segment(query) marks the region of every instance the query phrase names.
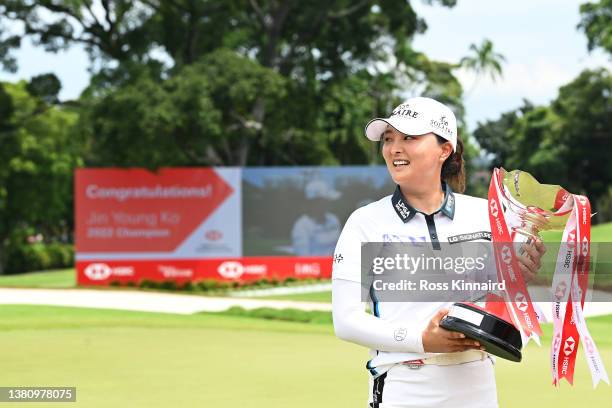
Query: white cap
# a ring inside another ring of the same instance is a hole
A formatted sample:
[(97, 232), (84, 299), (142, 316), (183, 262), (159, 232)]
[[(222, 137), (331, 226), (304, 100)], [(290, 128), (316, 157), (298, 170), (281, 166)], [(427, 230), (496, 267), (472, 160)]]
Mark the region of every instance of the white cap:
[(342, 194), (331, 187), (325, 181), (320, 179), (310, 181), (305, 188), (305, 195), (308, 200), (312, 199), (321, 198), (331, 200), (337, 200), (340, 196)]
[(365, 129), (366, 135), (370, 140), (379, 141), (387, 126), (390, 125), (402, 133), (413, 136), (431, 133), (438, 135), (447, 140), (451, 143), (454, 151), (456, 150), (457, 138), (457, 122), (454, 113), (445, 105), (433, 99), (424, 97), (414, 97), (397, 106), (389, 118), (376, 118), (372, 120), (367, 124)]

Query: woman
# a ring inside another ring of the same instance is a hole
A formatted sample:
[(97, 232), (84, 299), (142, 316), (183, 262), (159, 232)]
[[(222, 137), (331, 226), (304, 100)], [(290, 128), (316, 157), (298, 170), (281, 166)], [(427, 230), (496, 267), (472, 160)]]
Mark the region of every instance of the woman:
[[(415, 97), (398, 106), (389, 118), (371, 120), (366, 127), (366, 136), (373, 141), (382, 140), (382, 153), (389, 172), (397, 186), (394, 194), (356, 210), (346, 222), (335, 249), (332, 287), (334, 328), (338, 337), (370, 348), (371, 359), (365, 364), (370, 376), (369, 406), (386, 408), (413, 407), (497, 407), (493, 361), (477, 342), (459, 333), (445, 330), (438, 325), (448, 311), (449, 302), (378, 302), (375, 293), (370, 292), (371, 314), (365, 312), (361, 297), (360, 251), (362, 242), (428, 242), (435, 251), (443, 243), (460, 236), (483, 240), (490, 236), (487, 200), (463, 195), (465, 184), (462, 141), (458, 139), (455, 115), (448, 107), (430, 98)], [(539, 241), (535, 246), (525, 246), (526, 254), (518, 259), (524, 279), (529, 282), (537, 272), (544, 247)]]

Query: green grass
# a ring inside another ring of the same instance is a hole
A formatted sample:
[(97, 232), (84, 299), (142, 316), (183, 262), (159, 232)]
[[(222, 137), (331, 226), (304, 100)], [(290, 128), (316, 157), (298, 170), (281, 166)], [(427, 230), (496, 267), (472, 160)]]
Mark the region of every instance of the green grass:
[[(603, 242), (612, 243), (612, 222), (608, 223), (594, 225), (591, 229), (591, 242)], [(561, 241), (562, 235), (562, 231), (545, 231), (541, 233), (543, 240), (550, 242), (557, 242)]]
[[(2, 352), (1, 386), (77, 386), (77, 403), (52, 405), (56, 407), (197, 407), (364, 407), (367, 394), (367, 374), (363, 366), (367, 358), (366, 349), (335, 339), (331, 324), (307, 324), (214, 314), (182, 315), (38, 306), (0, 306), (0, 348)], [(593, 390), (581, 350), (578, 359), (574, 388), (564, 384), (559, 390), (551, 387), (548, 365), (550, 327), (546, 325), (542, 348), (531, 345), (526, 348), (523, 362), (519, 364), (497, 360), (496, 372), (501, 407), (545, 407), (608, 406), (612, 397), (612, 388), (604, 385)], [(589, 319), (589, 326), (610, 369), (612, 360), (612, 316)], [(3, 404), (3, 406), (23, 406), (18, 404)]]
[(19, 287), (42, 288), (71, 288), (76, 286), (76, 272), (74, 268), (70, 268), (68, 269), (41, 271), (12, 275), (0, 275), (0, 287)]
[(312, 302), (324, 302), (331, 303), (331, 291), (321, 291), (323, 292), (303, 293), (299, 293), (283, 295), (275, 295), (271, 296), (257, 297), (257, 299), (264, 299), (287, 300), (305, 301)]
[[(0, 382), (3, 386), (20, 385), (71, 385), (77, 387), (77, 403), (53, 405), (71, 407), (241, 407), (294, 407), (335, 406), (336, 398), (346, 402), (346, 406), (358, 406), (367, 396), (367, 378), (362, 366), (367, 353), (358, 347), (344, 344), (336, 339), (329, 324), (304, 324), (210, 314), (183, 316), (149, 313), (46, 307), (0, 306), (0, 349), (4, 350)], [(334, 395), (333, 401), (323, 397)]]

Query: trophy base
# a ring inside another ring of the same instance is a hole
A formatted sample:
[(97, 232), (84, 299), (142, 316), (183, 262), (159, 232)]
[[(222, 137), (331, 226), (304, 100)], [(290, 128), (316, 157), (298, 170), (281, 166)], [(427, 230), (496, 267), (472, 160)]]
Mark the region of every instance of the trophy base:
[(472, 339), (479, 341), (484, 348), (489, 353), (508, 360), (516, 362), (520, 362), (522, 358), (521, 350), (522, 346), (521, 336), (519, 330), (512, 324), (476, 306), (464, 303), (455, 303), (451, 308), (448, 315), (440, 322), (440, 326), (448, 330), (460, 332)]

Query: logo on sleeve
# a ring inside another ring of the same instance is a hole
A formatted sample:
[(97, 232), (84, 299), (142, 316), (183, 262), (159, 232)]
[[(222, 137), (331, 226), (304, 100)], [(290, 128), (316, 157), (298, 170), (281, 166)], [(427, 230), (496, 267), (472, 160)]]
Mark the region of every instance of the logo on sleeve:
[(394, 332), (394, 337), (396, 341), (400, 342), (404, 340), (406, 340), (405, 339), (407, 335), (407, 329), (402, 327), (401, 328), (397, 328)]

